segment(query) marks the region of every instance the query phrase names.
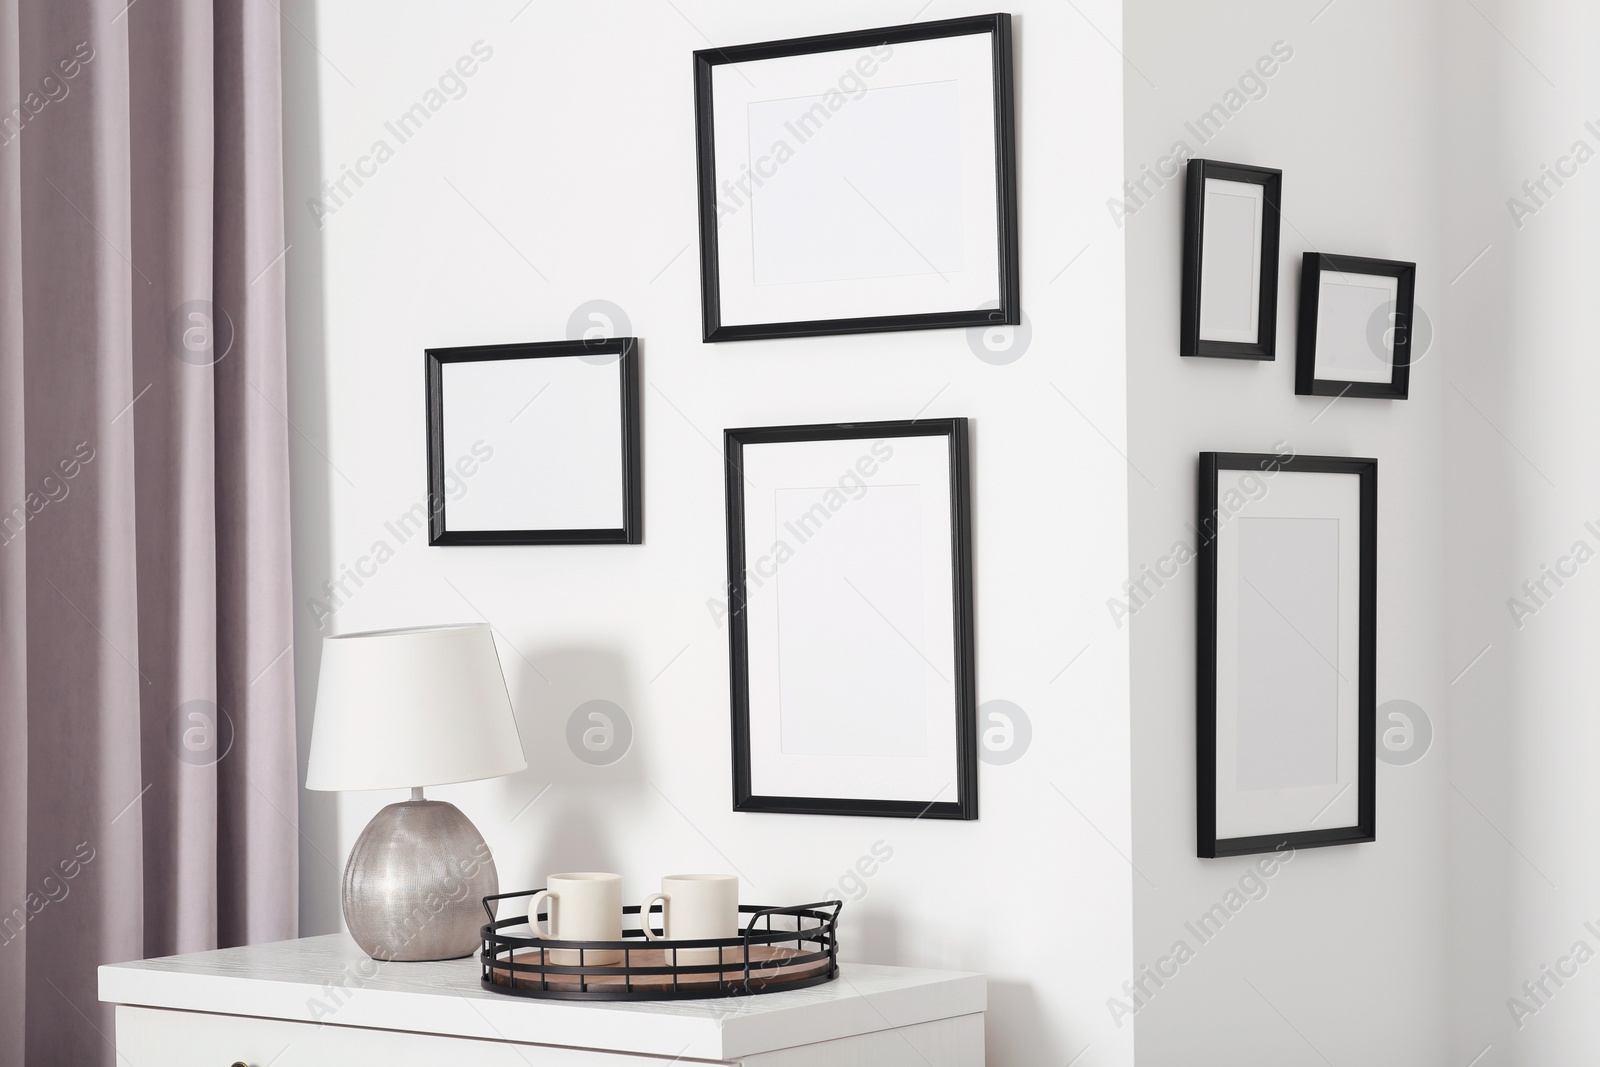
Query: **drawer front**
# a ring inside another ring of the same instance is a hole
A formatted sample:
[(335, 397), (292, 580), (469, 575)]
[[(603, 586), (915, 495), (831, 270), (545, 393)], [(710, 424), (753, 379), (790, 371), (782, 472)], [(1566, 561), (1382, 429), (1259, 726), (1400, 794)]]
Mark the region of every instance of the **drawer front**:
[(660, 1067), (673, 1061), (655, 1057), (310, 1023), (120, 1006), (116, 1015), (116, 1045), (121, 1062), (164, 1067), (325, 1067), (354, 1067), (380, 1064), (384, 1067), (448, 1067), (465, 1063), (477, 1067)]
[(752, 1055), (741, 1061), (742, 1067), (983, 1067), (985, 1060), (984, 1014), (976, 1013)]

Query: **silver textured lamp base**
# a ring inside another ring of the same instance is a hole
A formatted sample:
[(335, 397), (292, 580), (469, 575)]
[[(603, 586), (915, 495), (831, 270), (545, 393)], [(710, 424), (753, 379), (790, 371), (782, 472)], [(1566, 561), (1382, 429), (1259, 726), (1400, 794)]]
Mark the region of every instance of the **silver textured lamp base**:
[(384, 807), (363, 830), (349, 857), (342, 883), (342, 911), (351, 936), (368, 955), (378, 960), (417, 961), (452, 959), (472, 955), (480, 945), (480, 930), (485, 920), (481, 898), (498, 893), (497, 871), (486, 842), (468, 818), (451, 803), (419, 799), (421, 790), (414, 790), (413, 799)]

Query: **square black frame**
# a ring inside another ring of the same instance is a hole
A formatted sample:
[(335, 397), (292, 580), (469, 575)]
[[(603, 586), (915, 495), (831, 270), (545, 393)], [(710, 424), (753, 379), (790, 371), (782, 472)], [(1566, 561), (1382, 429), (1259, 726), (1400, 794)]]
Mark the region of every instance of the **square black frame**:
[[(1408, 395), (1416, 263), (1314, 252), (1305, 252), (1302, 259), (1295, 390), (1297, 395), (1332, 396), (1390, 399), (1406, 399)], [(1396, 277), (1398, 281), (1393, 325), (1394, 335), (1390, 383), (1352, 382), (1317, 378), (1315, 374), (1317, 321), (1321, 273), (1325, 270), (1348, 273)]]
[[(1021, 324), (1011, 17), (1005, 12), (695, 51), (694, 69), (703, 341), (710, 342), (921, 329)], [(991, 34), (994, 82), (998, 257), (1000, 274), (998, 307), (954, 311), (805, 320), (773, 323), (725, 324), (721, 322), (719, 258), (717, 243), (717, 177), (715, 164), (712, 71), (715, 66), (839, 50), (896, 44), (983, 33)]]
[[(733, 776), (733, 810), (751, 812), (977, 820), (978, 756), (968, 430), (966, 418), (916, 420), (725, 429), (726, 510)], [(751, 782), (749, 678), (745, 572), (743, 447), (750, 444), (935, 436), (949, 438), (952, 577), (957, 757), (956, 800), (926, 803), (902, 800), (754, 795)]]
[[(611, 338), (425, 349), (429, 524), (429, 545), (501, 545), (638, 544), (642, 542), (642, 485), (638, 347), (636, 337)], [(592, 357), (615, 354), (620, 361), (620, 396), (622, 443), (623, 526), (619, 528), (480, 531), (447, 531), (446, 518), (442, 367), (448, 363), (474, 362), (561, 357)]]
[[(1180, 355), (1187, 357), (1206, 357), (1268, 361), (1275, 360), (1281, 211), (1282, 170), (1193, 158), (1187, 164), (1180, 341)], [(1263, 185), (1264, 189), (1257, 339), (1255, 343), (1208, 340), (1199, 338), (1205, 199), (1205, 183), (1208, 178)]]
[[(1377, 459), (1247, 453), (1201, 452), (1199, 459), (1198, 528), (1199, 532), (1196, 667), (1197, 683), (1196, 715), (1197, 850), (1199, 858), (1215, 858), (1296, 849), (1370, 842), (1375, 840), (1377, 512)], [(1224, 839), (1216, 837), (1216, 705), (1218, 472), (1224, 470), (1288, 471), (1358, 475), (1360, 480), (1359, 661), (1358, 671), (1357, 822), (1351, 826)]]

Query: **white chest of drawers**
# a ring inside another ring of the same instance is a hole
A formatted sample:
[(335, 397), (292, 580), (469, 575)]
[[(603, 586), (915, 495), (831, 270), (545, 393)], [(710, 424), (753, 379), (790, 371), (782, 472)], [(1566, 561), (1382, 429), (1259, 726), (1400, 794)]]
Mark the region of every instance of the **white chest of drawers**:
[(807, 989), (733, 999), (638, 1003), (542, 1001), (506, 996), (481, 989), (477, 960), (376, 964), (343, 934), (100, 967), (100, 999), (118, 1005), (116, 1044), (124, 1062), (180, 1067), (317, 1067), (374, 1063), (389, 1067), (634, 1067), (701, 1062), (762, 1067), (976, 1067), (984, 1062), (983, 1025), (987, 982), (978, 974), (842, 963), (839, 980)]

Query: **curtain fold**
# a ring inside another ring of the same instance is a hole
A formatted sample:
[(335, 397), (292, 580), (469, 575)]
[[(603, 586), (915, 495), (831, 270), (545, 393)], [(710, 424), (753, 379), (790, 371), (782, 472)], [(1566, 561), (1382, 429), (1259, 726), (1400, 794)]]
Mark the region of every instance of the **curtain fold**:
[(220, 853), (218, 857), (219, 936), (224, 944), (259, 943), (298, 935), (298, 759), (295, 730), (286, 315), (286, 244), (284, 216), (280, 18), (276, 5), (237, 0), (215, 6), (215, 92), (217, 113), (227, 118), (216, 126), (216, 184), (227, 193), (216, 198), (213, 279), (217, 302), (229, 309), (237, 336), (234, 354), (216, 364), (215, 431), (218, 636), (217, 655), (219, 698), (233, 712), (240, 773), (219, 780)]
[[(25, 1016), (26, 943), (10, 913), (14, 901), (25, 901), (27, 830), (24, 816), (29, 777), (25, 757), (27, 742), (27, 656), (25, 584), (26, 543), (12, 525), (11, 503), (23, 499), (25, 480), (25, 426), (22, 402), (21, 258), (20, 159), (10, 143), (4, 115), (0, 119), (0, 162), (0, 507), (7, 511), (0, 514), (0, 902), (0, 1009), (0, 1063), (9, 1065), (19, 1060)], [(20, 100), (18, 0), (0, 0), (0, 101)]]
[(0, 805), (0, 1065), (114, 1063), (112, 1014), (97, 1003), (96, 964), (296, 936), (297, 801), (292, 676), (278, 19), (270, 5), (220, 0), (0, 0)]

